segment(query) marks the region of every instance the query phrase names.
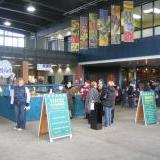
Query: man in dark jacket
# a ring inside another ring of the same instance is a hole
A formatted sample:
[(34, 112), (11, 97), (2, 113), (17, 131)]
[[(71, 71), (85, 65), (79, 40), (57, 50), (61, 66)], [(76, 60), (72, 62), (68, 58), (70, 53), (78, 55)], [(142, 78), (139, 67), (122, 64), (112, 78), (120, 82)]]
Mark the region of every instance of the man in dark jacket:
[(108, 85), (107, 87), (104, 83), (103, 86), (101, 96), (102, 103), (104, 108), (105, 116), (105, 126), (107, 127), (111, 125), (112, 117), (112, 113), (111, 115), (113, 105), (115, 104), (115, 92), (114, 83), (113, 81), (109, 81), (108, 84)]

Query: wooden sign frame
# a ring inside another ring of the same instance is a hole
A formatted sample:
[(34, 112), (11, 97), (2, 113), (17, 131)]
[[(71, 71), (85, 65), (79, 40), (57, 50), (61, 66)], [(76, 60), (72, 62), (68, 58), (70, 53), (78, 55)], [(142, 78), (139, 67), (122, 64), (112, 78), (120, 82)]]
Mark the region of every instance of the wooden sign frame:
[[(143, 94), (143, 92), (140, 92), (140, 96), (139, 97), (137, 109), (136, 114), (135, 121), (136, 125), (138, 123), (145, 124), (145, 126), (151, 125), (152, 124), (147, 124), (146, 116), (143, 102), (142, 98)], [(158, 120), (157, 123), (153, 123), (153, 126), (155, 124), (159, 124)]]
[(46, 105), (46, 101), (45, 97), (46, 95), (43, 96), (43, 101), (42, 105), (41, 114), (39, 128), (38, 132), (38, 136), (49, 134), (50, 143), (51, 142), (52, 142), (56, 139), (64, 138), (66, 137), (70, 137), (71, 140), (72, 138), (72, 134), (66, 134), (66, 135), (53, 138), (51, 138), (50, 132), (48, 124), (48, 120), (49, 122), (47, 114), (48, 112)]

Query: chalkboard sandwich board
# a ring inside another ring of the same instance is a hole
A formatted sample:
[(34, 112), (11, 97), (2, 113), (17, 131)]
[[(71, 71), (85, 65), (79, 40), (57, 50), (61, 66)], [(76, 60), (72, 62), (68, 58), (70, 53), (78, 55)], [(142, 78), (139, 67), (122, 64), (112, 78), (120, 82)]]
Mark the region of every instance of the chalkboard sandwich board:
[(66, 94), (46, 94), (45, 96), (44, 94), (43, 106), (41, 111), (41, 115), (39, 129), (39, 136), (42, 135), (50, 133), (49, 134), (50, 142), (54, 142), (52, 141), (59, 138), (69, 137), (72, 138), (71, 124), (70, 119), (68, 107), (68, 103), (67, 96)]
[(135, 119), (135, 123), (145, 123), (146, 126), (153, 124), (158, 124), (158, 117), (157, 113), (155, 97), (155, 93), (152, 91), (149, 92), (145, 91), (143, 92), (141, 92), (139, 98), (137, 110)]

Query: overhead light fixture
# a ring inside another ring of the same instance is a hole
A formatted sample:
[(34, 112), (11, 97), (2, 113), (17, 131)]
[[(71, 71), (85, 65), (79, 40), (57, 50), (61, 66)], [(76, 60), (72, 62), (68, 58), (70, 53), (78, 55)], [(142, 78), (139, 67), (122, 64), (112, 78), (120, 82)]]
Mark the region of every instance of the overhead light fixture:
[(68, 31), (66, 35), (69, 36), (71, 35), (71, 31)]
[(36, 11), (36, 9), (33, 5), (29, 5), (27, 8), (27, 11), (32, 13)]
[(57, 39), (63, 39), (63, 38), (62, 34), (58, 34)]
[(133, 14), (133, 18), (136, 19), (141, 19), (141, 16), (137, 14)]
[(6, 26), (11, 26), (11, 22), (7, 21), (5, 21), (4, 24)]

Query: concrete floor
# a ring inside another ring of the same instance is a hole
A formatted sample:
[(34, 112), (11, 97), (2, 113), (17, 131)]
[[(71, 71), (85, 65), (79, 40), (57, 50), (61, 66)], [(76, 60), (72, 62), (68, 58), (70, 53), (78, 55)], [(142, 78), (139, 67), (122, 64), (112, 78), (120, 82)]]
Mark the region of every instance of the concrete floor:
[(38, 138), (38, 122), (27, 123), (27, 130), (22, 132), (18, 132), (13, 130), (14, 124), (10, 121), (5, 120), (7, 119), (0, 118), (0, 160), (160, 160), (160, 125), (154, 125), (147, 127), (143, 125), (135, 125), (134, 122), (135, 111), (126, 109), (120, 110), (116, 111), (116, 117), (114, 125), (110, 128), (103, 128), (103, 130), (95, 131), (90, 129), (89, 126), (84, 119), (74, 119), (72, 123), (73, 127), (73, 138), (71, 141), (69, 138), (58, 140), (52, 143), (48, 142), (48, 136)]

